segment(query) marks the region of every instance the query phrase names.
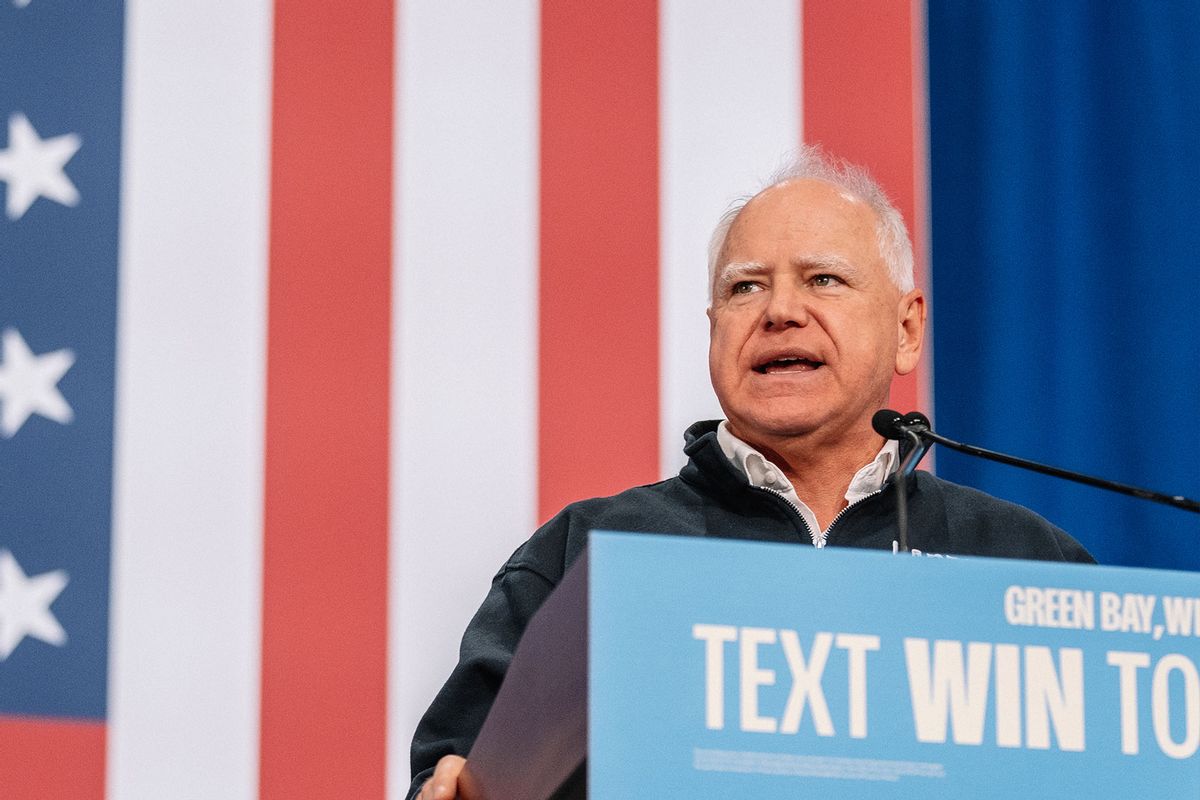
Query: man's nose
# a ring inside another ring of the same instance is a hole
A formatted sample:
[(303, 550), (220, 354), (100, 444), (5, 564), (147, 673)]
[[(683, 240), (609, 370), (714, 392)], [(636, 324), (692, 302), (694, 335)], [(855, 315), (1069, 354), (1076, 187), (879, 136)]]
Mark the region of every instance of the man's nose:
[(768, 330), (780, 329), (790, 327), (802, 327), (810, 321), (810, 312), (806, 298), (803, 292), (795, 288), (784, 286), (773, 287), (765, 311), (763, 325)]

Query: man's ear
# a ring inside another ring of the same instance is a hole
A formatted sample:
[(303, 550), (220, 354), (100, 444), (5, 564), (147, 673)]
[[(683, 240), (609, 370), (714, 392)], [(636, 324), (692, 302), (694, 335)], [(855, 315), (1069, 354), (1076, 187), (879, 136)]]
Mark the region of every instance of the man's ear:
[(915, 288), (901, 297), (898, 308), (898, 341), (895, 370), (897, 374), (904, 375), (913, 371), (919, 363), (922, 350), (927, 311), (924, 293), (920, 288)]

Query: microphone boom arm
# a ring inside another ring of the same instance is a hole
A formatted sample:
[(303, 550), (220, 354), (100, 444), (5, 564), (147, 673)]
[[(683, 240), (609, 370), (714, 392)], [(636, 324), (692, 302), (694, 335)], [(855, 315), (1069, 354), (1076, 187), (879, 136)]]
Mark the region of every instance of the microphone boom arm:
[(916, 434), (920, 437), (961, 452), (1012, 466), (1020, 467), (1044, 474), (1156, 502), (1200, 514), (1200, 502), (1180, 495), (1169, 495), (1047, 465), (1021, 458), (954, 441), (927, 428)]

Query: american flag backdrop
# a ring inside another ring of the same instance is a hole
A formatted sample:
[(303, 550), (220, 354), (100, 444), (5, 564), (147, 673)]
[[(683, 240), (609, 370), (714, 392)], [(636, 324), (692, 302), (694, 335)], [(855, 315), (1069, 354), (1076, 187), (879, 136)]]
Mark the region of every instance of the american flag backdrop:
[[(455, 661), (458, 638), (500, 563), (562, 504), (675, 473), (685, 426), (720, 414), (706, 375), (705, 252), (711, 227), (735, 195), (752, 190), (802, 141), (870, 167), (903, 211), (917, 242), (918, 282), (930, 288), (925, 3), (911, 0), (569, 0), (137, 1), (0, 0), (0, 605), (0, 798), (31, 798), (401, 798), (409, 783), (407, 748), (416, 721)], [(975, 413), (974, 375), (988, 374), (987, 401), (1005, 413), (1013, 358), (978, 364), (972, 337), (938, 338), (938, 379), (958, 382), (957, 420)], [(1016, 4), (999, 3), (960, 40), (951, 24), (968, 4), (935, 2), (947, 41), (940, 83), (955, 88), (955, 64), (985, 53)], [(969, 329), (1023, 327), (1003, 304), (972, 288), (973, 264), (953, 263), (957, 318)], [(932, 361), (894, 389), (893, 406), (932, 411)], [(997, 209), (950, 182), (940, 203), (969, 210), (966, 238), (996, 244), (970, 226)], [(1078, 397), (1027, 382), (1026, 398), (1070, 413)], [(1178, 436), (1189, 483), (1154, 487), (1197, 491), (1191, 429)], [(1174, 330), (1194, 322), (1194, 303), (1180, 301)], [(988, 179), (1012, 177), (1004, 159), (980, 168)], [(1185, 299), (1199, 281), (1185, 276), (1167, 291)], [(1036, 334), (1018, 357), (1034, 362), (1045, 342)], [(1133, 468), (1160, 466), (1169, 441)], [(1196, 363), (1194, 354), (1173, 356), (1174, 374)], [(994, 126), (995, 151), (1007, 144), (1007, 128)], [(1030, 240), (1029, 228), (1012, 225), (1009, 239)], [(1194, 377), (1181, 403), (1200, 402)], [(1065, 381), (1080, 376), (1044, 358)], [(1091, 131), (1072, 110), (1066, 124)]]
[[(0, 224), (3, 480), (0, 490), (0, 795), (6, 798), (398, 798), (408, 785), (407, 743), (418, 717), (454, 661), (458, 637), (499, 563), (564, 502), (656, 479), (678, 469), (683, 427), (719, 413), (706, 376), (705, 245), (713, 223), (736, 193), (751, 190), (801, 141), (817, 141), (878, 171), (924, 244), (923, 15), (913, 4), (783, 0), (743, 3), (625, 0), (600, 4), (415, 0), (131, 3), (6, 0), (0, 11), (0, 171), (7, 212)], [(901, 406), (917, 406), (919, 383), (899, 388)]]

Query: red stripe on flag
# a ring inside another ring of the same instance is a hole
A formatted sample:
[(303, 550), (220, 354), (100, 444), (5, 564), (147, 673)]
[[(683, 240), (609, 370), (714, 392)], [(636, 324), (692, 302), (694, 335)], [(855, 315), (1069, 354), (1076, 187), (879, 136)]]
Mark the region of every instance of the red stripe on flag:
[(618, 0), (605, 3), (543, 2), (541, 12), (539, 440), (538, 517), (544, 520), (573, 499), (612, 492), (658, 478), (659, 450), (658, 14), (657, 2)]
[(106, 733), (105, 723), (25, 718), (0, 718), (0, 796), (7, 800), (49, 800), (60, 798), (75, 800), (102, 800), (105, 795)]
[[(924, 76), (915, 66), (924, 60), (921, 12), (914, 0), (804, 0), (802, 34), (804, 141), (824, 145), (831, 153), (867, 167), (897, 204), (914, 238), (916, 284), (925, 286), (927, 209)], [(891, 404), (902, 410), (918, 408), (929, 398), (926, 366), (894, 383)], [(933, 338), (926, 335), (927, 348)]]
[(388, 488), (393, 82), (393, 7), (388, 0), (333, 4), (320, 0), (278, 2), (275, 19), (266, 431), (260, 796), (264, 798), (383, 798), (385, 793)]

